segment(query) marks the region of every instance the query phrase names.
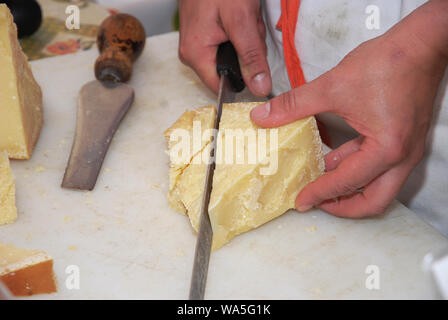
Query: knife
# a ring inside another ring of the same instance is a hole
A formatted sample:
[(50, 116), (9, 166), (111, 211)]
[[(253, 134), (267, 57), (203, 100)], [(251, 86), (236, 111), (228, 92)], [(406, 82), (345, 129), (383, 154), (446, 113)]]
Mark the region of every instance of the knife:
[(124, 83), (130, 79), (132, 72), (132, 64), (141, 54), (145, 45), (146, 37), (144, 27), (135, 17), (127, 14), (115, 14), (104, 20), (99, 29), (97, 37), (97, 43), (100, 53), (95, 63), (95, 76), (97, 80), (91, 81), (82, 87), (79, 94), (76, 131), (70, 156), (62, 184), (63, 188), (86, 190), (92, 190), (95, 185), (104, 159), (112, 139), (122, 120), (133, 103), (134, 97), (134, 91), (132, 87)]
[(11, 295), (9, 291), (5, 285), (3, 284), (1, 280), (0, 281), (0, 300), (12, 300)]
[(217, 53), (217, 70), (220, 80), (216, 114), (214, 125), (214, 135), (210, 152), (210, 162), (207, 167), (205, 185), (201, 206), (199, 231), (196, 244), (194, 262), (189, 296), (190, 300), (203, 300), (204, 298), (213, 234), (209, 216), (208, 209), (212, 188), (213, 176), (215, 168), (215, 163), (214, 158), (216, 150), (219, 125), (222, 113), (223, 103), (229, 103), (234, 102), (236, 93), (241, 91), (246, 87), (242, 77), (236, 52), (230, 41), (220, 44)]

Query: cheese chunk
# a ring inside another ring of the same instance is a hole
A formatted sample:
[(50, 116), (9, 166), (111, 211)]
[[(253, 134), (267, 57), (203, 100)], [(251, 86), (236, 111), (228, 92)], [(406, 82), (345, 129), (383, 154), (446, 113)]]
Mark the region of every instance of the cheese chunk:
[[(193, 226), (197, 231), (199, 223), (199, 214), (201, 202), (202, 190), (200, 186), (204, 187), (206, 166), (202, 163), (194, 164), (211, 141), (210, 137), (194, 145), (192, 139), (188, 143), (190, 151), (190, 155), (186, 161), (180, 161), (177, 163), (173, 158), (174, 154), (170, 155), (171, 159), (170, 182), (168, 197), (171, 207), (177, 211), (188, 215)], [(202, 128), (200, 134), (207, 129), (213, 128), (215, 113), (215, 108), (212, 106), (206, 106), (191, 111), (187, 111), (164, 133), (167, 140), (168, 149), (171, 150), (176, 143), (174, 135), (177, 129), (185, 130), (191, 138), (193, 136), (194, 122)]]
[(15, 204), (15, 187), (14, 178), (10, 166), (7, 152), (3, 151), (0, 151), (0, 225), (14, 222), (17, 218), (17, 210)]
[(18, 41), (17, 34), (17, 29), (12, 16), (9, 10), (5, 4), (0, 4), (0, 150), (4, 150), (8, 151), (9, 157), (16, 159), (29, 159), (33, 149), (38, 139), (42, 125), (42, 93), (40, 88), (34, 78), (30, 67)]
[[(218, 140), (216, 167), (213, 180), (213, 185), (209, 207), (209, 213), (213, 231), (213, 249), (217, 249), (228, 242), (237, 235), (258, 227), (295, 207), (295, 198), (304, 187), (324, 172), (324, 160), (322, 150), (322, 144), (314, 117), (310, 117), (275, 129), (263, 129), (253, 124), (250, 119), (250, 110), (259, 103), (224, 104)], [(193, 227), (197, 232), (199, 225), (200, 206), (203, 194), (207, 166), (205, 162), (193, 161), (198, 158), (206, 158), (210, 151), (210, 141), (204, 143), (201, 153), (195, 154), (183, 169), (174, 171), (178, 167), (172, 166), (170, 176), (176, 179), (170, 179), (170, 187), (168, 199), (173, 208), (188, 215)], [(202, 116), (203, 130), (212, 128), (215, 115), (214, 108), (206, 107), (192, 112), (200, 112)], [(166, 133), (168, 139), (174, 127), (182, 127), (188, 130), (192, 127), (191, 111), (187, 111)], [(238, 133), (244, 133), (240, 146), (236, 141)], [(203, 119), (205, 110), (208, 115), (208, 120)], [(263, 144), (265, 140), (265, 152), (261, 152)], [(174, 147), (174, 143), (168, 146), (171, 151)]]
[(56, 292), (56, 286), (53, 271), (53, 261), (51, 257), (43, 251), (35, 250), (30, 250), (19, 248), (9, 245), (0, 243), (0, 279), (10, 291), (13, 295), (20, 296), (27, 296), (31, 295)]

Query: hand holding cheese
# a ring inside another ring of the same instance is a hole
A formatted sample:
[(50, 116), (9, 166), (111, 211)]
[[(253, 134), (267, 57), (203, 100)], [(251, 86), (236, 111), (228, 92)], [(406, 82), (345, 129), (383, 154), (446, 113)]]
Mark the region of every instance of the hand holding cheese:
[(328, 112), (341, 116), (351, 126), (360, 133), (360, 137), (347, 143), (325, 156), (327, 173), (306, 187), (297, 198), (296, 205), (302, 212), (315, 205), (337, 216), (360, 217), (382, 213), (396, 196), (410, 173), (422, 158), (425, 148), (425, 141), (431, 119), (435, 96), (448, 61), (448, 1), (430, 1), (415, 11), (382, 36), (364, 43), (354, 50), (336, 67), (312, 82), (290, 91), (253, 110), (251, 116), (255, 124), (270, 128), (283, 125), (311, 115)]
[[(262, 129), (252, 123), (249, 116), (251, 110), (257, 103), (224, 104), (218, 140), (216, 167), (214, 174), (212, 192), (209, 207), (209, 212), (213, 233), (213, 249), (219, 248), (237, 235), (255, 228), (279, 216), (294, 207), (294, 200), (301, 189), (322, 174), (324, 167), (321, 142), (314, 117), (303, 119), (274, 130)], [(208, 160), (210, 139), (201, 139), (194, 150), (185, 162), (177, 162), (179, 147), (183, 143), (175, 129), (185, 130), (186, 136), (194, 138), (195, 132), (200, 124), (199, 136), (206, 135), (208, 129), (212, 128), (215, 116), (215, 107), (209, 106), (185, 112), (174, 125), (165, 132), (171, 157), (170, 185), (168, 198), (172, 207), (178, 211), (188, 215), (194, 229), (198, 231), (201, 203), (205, 184), (206, 164), (204, 160)]]

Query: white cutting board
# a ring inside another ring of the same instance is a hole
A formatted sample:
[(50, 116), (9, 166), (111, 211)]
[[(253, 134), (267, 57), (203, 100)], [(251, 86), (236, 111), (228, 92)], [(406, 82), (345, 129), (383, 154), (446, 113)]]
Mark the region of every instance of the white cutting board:
[[(13, 161), (12, 166), (16, 177), (19, 218), (15, 224), (0, 227), (0, 241), (27, 248), (44, 249), (53, 256), (58, 284), (58, 293), (33, 298), (105, 298), (186, 299), (188, 294), (196, 238), (187, 218), (170, 209), (166, 200), (168, 176), (168, 160), (163, 133), (186, 109), (213, 103), (217, 98), (201, 84), (193, 72), (179, 63), (177, 57), (177, 32), (148, 39), (146, 49), (137, 64), (130, 84), (136, 89), (136, 101), (114, 138), (95, 189), (92, 193), (64, 190), (60, 188), (74, 133), (78, 90), (85, 83), (93, 79), (93, 63), (97, 56), (96, 50), (33, 62), (33, 70), (44, 91), (45, 125), (31, 161)], [(448, 241), (402, 205), (395, 201), (388, 214), (374, 219), (354, 220), (336, 218), (317, 210), (302, 214), (292, 211), (258, 229), (237, 237), (229, 244), (212, 254), (206, 297), (212, 299), (366, 298), (431, 298), (431, 291), (420, 267), (424, 254), (448, 246)], [(370, 290), (365, 287), (368, 265), (378, 266), (380, 273), (380, 290)], [(71, 265), (78, 265), (80, 273), (80, 289), (68, 289), (66, 268)]]

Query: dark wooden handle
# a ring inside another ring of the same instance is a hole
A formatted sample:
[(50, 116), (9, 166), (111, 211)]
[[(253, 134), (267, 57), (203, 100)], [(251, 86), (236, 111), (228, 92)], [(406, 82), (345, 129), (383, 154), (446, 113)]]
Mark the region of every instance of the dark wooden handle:
[(132, 64), (141, 54), (145, 45), (146, 36), (144, 28), (138, 19), (128, 14), (117, 14), (109, 17), (103, 21), (98, 32), (97, 43), (101, 55), (97, 59), (95, 65), (95, 75), (98, 80), (102, 81), (109, 80), (119, 82), (125, 82), (130, 79), (132, 72)]
[(245, 83), (242, 76), (239, 62), (236, 50), (231, 42), (227, 41), (219, 45), (217, 53), (217, 71), (219, 76), (226, 75), (230, 81), (231, 85), (234, 92), (241, 92), (245, 87)]

